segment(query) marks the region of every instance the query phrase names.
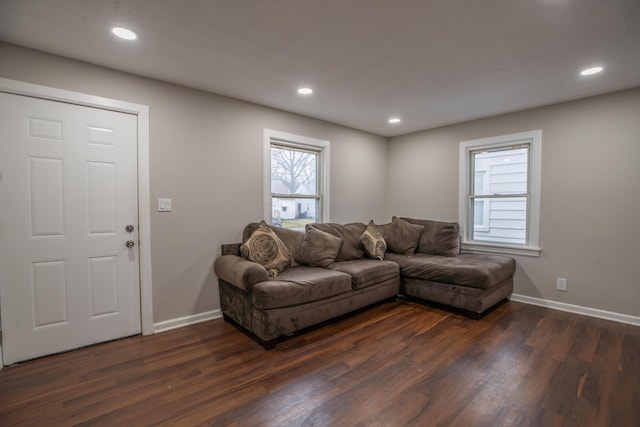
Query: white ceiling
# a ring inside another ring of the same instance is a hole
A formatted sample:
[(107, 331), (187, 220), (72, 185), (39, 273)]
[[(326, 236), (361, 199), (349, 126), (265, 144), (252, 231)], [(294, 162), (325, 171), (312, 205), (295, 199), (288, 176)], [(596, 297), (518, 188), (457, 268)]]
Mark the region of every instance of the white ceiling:
[[(640, 86), (640, 0), (181, 0), (0, 0), (0, 40), (140, 75), (155, 78), (333, 122), (385, 136), (393, 136), (494, 115)], [(109, 30), (114, 25), (130, 27), (140, 35), (136, 42), (125, 42), (113, 37)], [(587, 78), (577, 75), (581, 69), (596, 64), (604, 65), (605, 72)], [(315, 94), (303, 98), (295, 92), (300, 85), (313, 86)], [(400, 116), (403, 122), (392, 126), (386, 121), (391, 116)]]

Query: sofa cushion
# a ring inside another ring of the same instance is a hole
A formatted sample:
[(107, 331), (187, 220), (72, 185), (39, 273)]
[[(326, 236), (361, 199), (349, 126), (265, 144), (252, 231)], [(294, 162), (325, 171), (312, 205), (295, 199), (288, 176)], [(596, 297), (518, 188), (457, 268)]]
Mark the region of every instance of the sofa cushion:
[(378, 226), (378, 229), (382, 235), (387, 245), (388, 250), (400, 254), (409, 255), (414, 253), (419, 243), (421, 234), (424, 229), (424, 226), (409, 223), (394, 216), (391, 223)]
[(320, 300), (351, 291), (351, 278), (348, 274), (327, 269), (303, 266), (296, 266), (288, 269), (280, 274), (277, 278), (257, 283), (253, 286), (251, 294), (252, 304), (256, 307), (264, 310), (298, 305)]
[(371, 220), (362, 235), (360, 237), (360, 242), (365, 252), (369, 257), (374, 259), (383, 260), (387, 249), (387, 245), (376, 225)]
[(334, 223), (316, 223), (312, 224), (308, 224), (306, 228), (313, 227), (343, 239), (342, 245), (338, 254), (335, 260), (340, 261), (364, 258), (365, 254), (360, 244), (360, 237), (365, 230), (365, 225), (361, 223), (340, 224)]
[(399, 263), (401, 274), (406, 277), (478, 288), (486, 289), (498, 284), (514, 274), (515, 270), (515, 261), (510, 257), (495, 255), (473, 254), (463, 254), (453, 257), (417, 253), (410, 256), (405, 256), (394, 254), (387, 254), (387, 259)]
[(410, 218), (400, 218), (410, 223), (421, 225), (425, 227), (420, 239), (417, 252), (434, 255), (451, 256), (457, 256), (460, 252), (460, 228), (458, 223), (454, 222), (446, 222), (416, 219)]
[(289, 266), (291, 255), (287, 248), (277, 235), (265, 224), (260, 224), (259, 226), (244, 244), (240, 247), (240, 251), (243, 257), (261, 265), (266, 269), (270, 276), (275, 276)]
[(307, 227), (299, 249), (295, 254), (295, 258), (298, 263), (315, 267), (331, 268), (342, 244), (342, 239), (325, 232), (312, 227)]
[[(242, 241), (245, 242), (258, 227), (261, 224), (266, 226), (275, 232), (275, 233), (281, 240), (288, 249), (290, 254), (295, 254), (300, 246), (304, 235), (304, 230), (298, 229), (285, 228), (268, 224), (264, 220), (260, 223), (249, 223), (245, 228), (243, 232), (243, 237)], [(290, 266), (294, 266), (298, 265), (293, 256), (290, 257)]]
[(333, 269), (336, 271), (340, 271), (350, 275), (353, 289), (362, 289), (395, 277), (399, 277), (399, 268), (396, 262), (364, 259), (354, 260), (335, 262)]

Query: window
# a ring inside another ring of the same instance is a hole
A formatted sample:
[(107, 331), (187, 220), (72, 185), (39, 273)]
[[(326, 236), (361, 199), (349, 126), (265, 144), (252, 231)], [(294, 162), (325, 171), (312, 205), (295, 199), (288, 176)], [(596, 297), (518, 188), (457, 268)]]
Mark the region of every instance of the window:
[[(483, 200), (478, 198), (474, 200), (474, 231), (488, 231), (488, 222), (485, 220), (488, 218), (489, 208), (489, 204)], [(476, 170), (474, 174), (474, 194), (482, 194), (487, 192), (487, 188), (485, 186), (485, 179), (486, 171), (478, 171)]]
[(465, 251), (476, 252), (501, 252), (505, 253), (538, 256), (540, 251), (539, 245), (540, 168), (541, 148), (541, 130), (460, 142), (460, 177), (459, 220), (462, 232), (462, 247)]
[(329, 142), (301, 136), (265, 129), (264, 136), (264, 218), (268, 223), (289, 228), (303, 227), (308, 223), (329, 221)]

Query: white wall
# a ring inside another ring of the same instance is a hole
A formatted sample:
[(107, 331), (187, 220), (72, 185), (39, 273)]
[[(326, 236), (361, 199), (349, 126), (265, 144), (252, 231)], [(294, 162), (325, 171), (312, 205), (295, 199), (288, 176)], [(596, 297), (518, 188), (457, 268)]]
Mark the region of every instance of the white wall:
[(173, 213), (152, 212), (151, 221), (154, 321), (159, 322), (219, 309), (217, 279), (210, 268), (222, 244), (239, 241), (244, 224), (262, 219), (263, 199), (262, 190), (263, 132), (265, 128), (331, 141), (331, 220), (336, 222), (386, 220), (386, 171), (387, 139), (340, 126), (212, 94), (112, 70), (0, 42), (0, 77), (142, 104), (150, 105), (150, 163), (151, 207), (157, 206), (156, 198), (173, 198)]
[[(389, 214), (453, 221), (458, 219), (458, 157), (460, 141), (542, 129), (542, 179), (540, 241), (542, 252), (540, 258), (518, 257), (514, 292), (523, 295), (635, 316), (640, 316), (640, 278), (637, 267), (640, 257), (640, 88), (441, 128), (394, 138), (390, 141), (388, 165), (389, 169), (388, 202)], [(568, 293), (555, 291), (556, 277), (568, 278)]]

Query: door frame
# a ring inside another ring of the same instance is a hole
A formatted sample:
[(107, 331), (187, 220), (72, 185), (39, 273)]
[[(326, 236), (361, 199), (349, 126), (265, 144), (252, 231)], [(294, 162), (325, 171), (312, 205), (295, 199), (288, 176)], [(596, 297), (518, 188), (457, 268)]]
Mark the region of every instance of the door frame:
[(8, 79), (0, 78), (0, 92), (26, 96), (125, 113), (137, 115), (137, 145), (138, 209), (139, 267), (141, 327), (143, 336), (154, 334), (151, 262), (150, 212), (149, 151), (149, 106), (122, 101), (65, 90)]

